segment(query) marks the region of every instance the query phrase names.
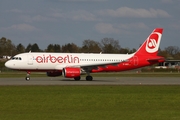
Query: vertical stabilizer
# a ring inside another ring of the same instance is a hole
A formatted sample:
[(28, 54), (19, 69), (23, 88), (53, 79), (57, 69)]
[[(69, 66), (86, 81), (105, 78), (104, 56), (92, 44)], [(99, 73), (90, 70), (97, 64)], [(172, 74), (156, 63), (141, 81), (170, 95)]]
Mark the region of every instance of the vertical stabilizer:
[(163, 29), (161, 28), (157, 28), (153, 30), (153, 31), (146, 40), (137, 51), (135, 54), (136, 55), (146, 55), (153, 56), (157, 56), (158, 51), (160, 44), (161, 39), (163, 31)]

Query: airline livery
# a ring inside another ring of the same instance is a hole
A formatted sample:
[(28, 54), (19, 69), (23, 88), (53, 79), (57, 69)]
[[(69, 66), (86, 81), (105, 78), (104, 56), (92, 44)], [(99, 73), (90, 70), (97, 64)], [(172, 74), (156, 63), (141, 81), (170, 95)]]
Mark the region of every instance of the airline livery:
[(94, 79), (93, 78), (90, 74), (91, 73), (102, 72), (115, 72), (129, 70), (152, 65), (157, 63), (164, 62), (165, 58), (157, 55), (160, 44), (161, 39), (163, 30), (162, 28), (157, 28), (153, 30), (153, 31), (146, 40), (136, 52), (132, 54), (96, 54), (74, 53), (52, 53), (36, 52), (32, 52), (19, 54), (15, 56), (10, 60), (5, 63), (5, 67), (16, 70), (25, 71), (27, 72), (26, 80), (30, 80), (30, 73), (33, 72), (43, 71), (47, 73), (47, 76), (51, 76), (53, 77), (62, 75), (67, 78), (74, 78), (74, 80), (80, 80), (82, 74), (87, 74), (86, 79), (86, 80), (90, 81)]

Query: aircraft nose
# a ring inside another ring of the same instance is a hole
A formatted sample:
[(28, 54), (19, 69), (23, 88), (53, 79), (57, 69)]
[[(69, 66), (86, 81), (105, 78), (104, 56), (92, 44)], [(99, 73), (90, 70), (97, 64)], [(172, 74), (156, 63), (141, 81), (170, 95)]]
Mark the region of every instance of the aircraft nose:
[(10, 62), (11, 61), (7, 61), (5, 64), (6, 67), (8, 68), (12, 68), (12, 66)]

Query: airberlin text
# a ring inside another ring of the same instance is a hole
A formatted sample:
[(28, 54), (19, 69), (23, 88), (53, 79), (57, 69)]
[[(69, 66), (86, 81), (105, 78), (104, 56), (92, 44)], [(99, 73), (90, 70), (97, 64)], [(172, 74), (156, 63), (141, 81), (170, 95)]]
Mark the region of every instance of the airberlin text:
[(37, 63), (79, 63), (79, 57), (75, 57), (71, 55), (61, 56), (55, 56), (51, 55), (45, 56), (47, 55), (43, 55), (41, 56), (37, 56), (35, 59)]

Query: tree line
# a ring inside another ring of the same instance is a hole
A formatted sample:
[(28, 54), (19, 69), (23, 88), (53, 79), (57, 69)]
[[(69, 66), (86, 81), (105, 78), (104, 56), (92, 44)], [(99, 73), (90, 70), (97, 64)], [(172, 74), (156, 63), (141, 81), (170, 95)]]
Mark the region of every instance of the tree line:
[[(0, 40), (0, 57), (5, 56), (13, 56), (17, 54), (31, 51), (34, 52), (53, 52), (72, 53), (101, 53), (99, 52), (106, 53), (125, 54), (129, 54), (134, 52), (137, 50), (134, 48), (131, 49), (127, 48), (122, 48), (120, 45), (119, 40), (116, 40), (112, 38), (103, 38), (102, 40), (98, 41), (96, 41), (88, 39), (83, 41), (81, 47), (78, 46), (74, 43), (69, 43), (64, 45), (54, 44), (49, 44), (46, 49), (43, 50), (39, 48), (38, 44), (37, 43), (31, 44), (29, 43), (26, 47), (20, 43), (16, 46), (10, 39), (5, 39), (7, 38), (3, 37)], [(177, 46), (169, 46), (162, 50), (160, 48), (159, 53), (159, 55), (164, 57), (167, 59), (180, 59), (180, 48)]]

